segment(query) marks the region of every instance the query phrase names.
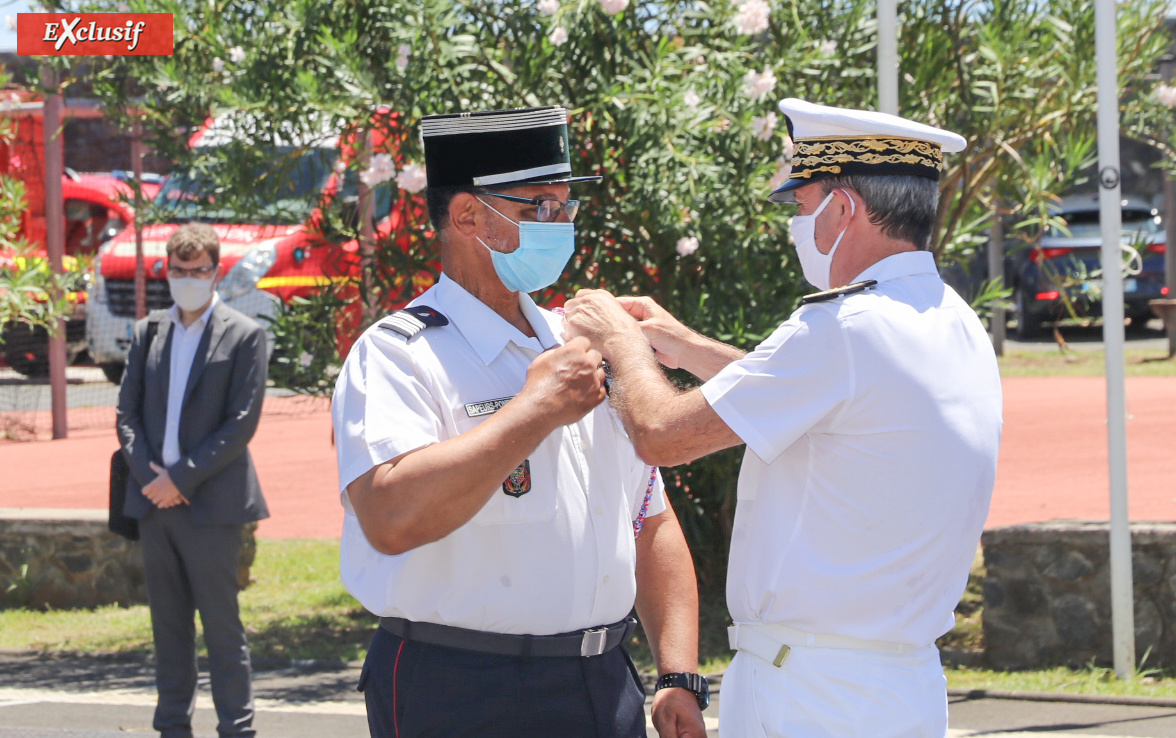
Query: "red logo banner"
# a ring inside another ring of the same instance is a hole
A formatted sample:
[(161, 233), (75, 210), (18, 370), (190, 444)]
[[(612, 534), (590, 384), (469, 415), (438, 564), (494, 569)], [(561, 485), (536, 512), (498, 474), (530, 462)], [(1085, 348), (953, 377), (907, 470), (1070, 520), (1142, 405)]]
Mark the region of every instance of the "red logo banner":
[(173, 21), (171, 13), (17, 13), (17, 54), (22, 55), (173, 55)]

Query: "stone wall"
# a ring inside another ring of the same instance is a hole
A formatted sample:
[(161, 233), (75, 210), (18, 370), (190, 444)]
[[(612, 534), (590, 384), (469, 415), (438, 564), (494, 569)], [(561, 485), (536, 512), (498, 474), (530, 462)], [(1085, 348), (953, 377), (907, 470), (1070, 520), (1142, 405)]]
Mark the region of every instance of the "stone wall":
[[(1054, 521), (985, 530), (982, 541), (986, 570), (983, 618), (987, 662), (993, 667), (1013, 669), (1059, 664), (1079, 666), (1091, 663), (1111, 665), (1112, 656), (1108, 522)], [(1132, 533), (1136, 652), (1139, 660), (1149, 651), (1146, 666), (1176, 666), (1176, 523), (1132, 523)]]
[[(105, 510), (0, 509), (0, 607), (26, 606), (37, 608), (88, 608), (112, 604), (127, 605), (147, 602), (140, 545), (113, 534), (107, 528), (107, 514)], [(238, 577), (242, 588), (249, 583), (249, 571), (256, 553), (255, 524), (250, 524), (243, 531)]]

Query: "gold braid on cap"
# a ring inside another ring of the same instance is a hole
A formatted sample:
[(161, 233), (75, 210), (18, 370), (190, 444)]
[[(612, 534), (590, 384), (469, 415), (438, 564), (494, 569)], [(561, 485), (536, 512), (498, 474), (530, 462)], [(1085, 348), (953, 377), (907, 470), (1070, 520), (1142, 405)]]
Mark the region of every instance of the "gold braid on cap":
[(828, 137), (795, 140), (795, 154), (791, 157), (789, 179), (807, 179), (819, 173), (841, 174), (844, 168), (852, 168), (858, 173), (865, 174), (869, 168), (877, 168), (876, 174), (887, 174), (889, 168), (896, 166), (925, 168), (929, 175), (937, 178), (943, 159), (942, 149), (936, 144), (922, 140), (876, 136), (850, 138)]

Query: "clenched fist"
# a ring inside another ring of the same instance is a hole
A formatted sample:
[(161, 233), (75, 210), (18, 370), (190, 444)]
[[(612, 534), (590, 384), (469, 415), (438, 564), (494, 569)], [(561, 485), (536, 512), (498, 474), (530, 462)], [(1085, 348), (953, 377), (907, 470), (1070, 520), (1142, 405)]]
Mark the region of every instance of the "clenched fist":
[(651, 298), (643, 297), (618, 297), (619, 304), (633, 317), (637, 320), (642, 331), (654, 349), (658, 361), (665, 366), (671, 368), (680, 368), (683, 354), (693, 333)]
[(546, 416), (560, 426), (576, 422), (604, 400), (606, 396), (604, 385), (605, 376), (600, 352), (593, 350), (587, 338), (574, 338), (565, 345), (540, 354), (528, 368), (526, 382), (518, 398), (543, 408)]
[(605, 358), (612, 359), (609, 352), (617, 348), (610, 343), (619, 338), (629, 348), (634, 342), (644, 344), (636, 321), (613, 295), (603, 290), (580, 289), (565, 305), (566, 336), (583, 336), (591, 341), (593, 347), (604, 352)]

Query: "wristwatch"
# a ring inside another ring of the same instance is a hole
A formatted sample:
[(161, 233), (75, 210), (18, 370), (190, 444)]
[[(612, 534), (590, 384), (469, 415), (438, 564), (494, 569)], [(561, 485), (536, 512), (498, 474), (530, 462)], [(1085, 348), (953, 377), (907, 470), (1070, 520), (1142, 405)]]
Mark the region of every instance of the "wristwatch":
[(677, 687), (685, 689), (691, 692), (695, 695), (701, 710), (706, 710), (709, 704), (709, 687), (706, 678), (696, 673), (668, 673), (659, 677), (655, 687), (655, 693), (664, 688)]

